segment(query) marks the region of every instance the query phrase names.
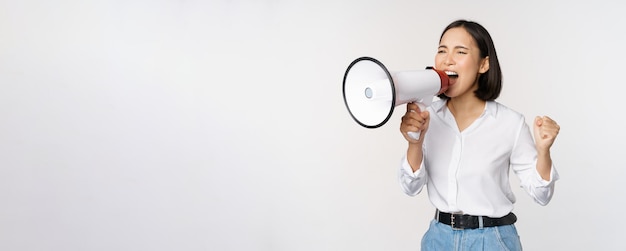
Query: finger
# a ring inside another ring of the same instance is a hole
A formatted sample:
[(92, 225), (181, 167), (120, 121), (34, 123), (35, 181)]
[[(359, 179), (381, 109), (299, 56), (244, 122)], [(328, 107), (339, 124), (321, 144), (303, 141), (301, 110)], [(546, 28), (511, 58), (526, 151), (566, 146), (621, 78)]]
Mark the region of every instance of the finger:
[(411, 102), (412, 103), (407, 103), (407, 111), (421, 112), (420, 111), (419, 106), (415, 103)]
[(413, 130), (413, 131), (418, 130), (423, 127), (424, 123), (424, 121), (413, 120), (411, 119), (407, 119), (406, 121), (402, 123), (402, 127), (406, 128), (410, 128), (406, 130), (410, 131)]
[(415, 132), (420, 131), (420, 128), (415, 126), (410, 125), (410, 127), (408, 124), (407, 126), (403, 128), (404, 129), (400, 131), (407, 132)]
[(541, 128), (540, 135), (545, 139), (551, 138), (555, 138), (558, 133), (559, 129), (555, 127), (549, 126), (547, 127), (545, 127)]
[(415, 104), (411, 103), (407, 103), (406, 108), (407, 108), (407, 112), (414, 110), (415, 110), (415, 107), (413, 106), (417, 106)]
[(400, 127), (400, 131), (404, 133), (405, 132), (415, 131), (419, 131), (422, 125), (422, 124), (414, 120), (404, 120)]
[(408, 123), (412, 123), (413, 121), (417, 121), (421, 123), (425, 120), (420, 114), (413, 112), (408, 112), (402, 117), (402, 121)]
[(544, 127), (548, 129), (555, 129), (558, 133), (558, 131), (560, 128), (560, 127), (557, 122), (552, 119), (551, 118), (547, 116), (543, 116), (542, 119), (542, 127)]
[(557, 128), (557, 129), (560, 128), (560, 127), (557, 122), (553, 120), (550, 118), (546, 117), (544, 120), (544, 123), (548, 124), (550, 127)]
[(544, 123), (557, 124), (556, 121), (551, 118), (547, 116), (542, 116), (541, 118), (543, 122)]
[(546, 122), (555, 122), (553, 119), (548, 116), (543, 116), (542, 119)]
[(540, 126), (543, 124), (543, 120), (542, 117), (538, 116), (536, 116), (535, 119), (535, 125)]
[(402, 123), (403, 125), (414, 126), (421, 128), (426, 123), (427, 119), (423, 118), (421, 114), (413, 112), (409, 112), (403, 116), (402, 119)]

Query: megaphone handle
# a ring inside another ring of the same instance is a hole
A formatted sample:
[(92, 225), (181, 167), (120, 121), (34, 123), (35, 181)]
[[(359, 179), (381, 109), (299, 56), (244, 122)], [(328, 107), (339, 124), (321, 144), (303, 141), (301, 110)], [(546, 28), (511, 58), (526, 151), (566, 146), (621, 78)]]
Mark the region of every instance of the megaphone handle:
[[(422, 131), (419, 131), (415, 132), (407, 132), (408, 135), (412, 138), (416, 140), (419, 140), (421, 132)], [(426, 106), (422, 103), (420, 102), (415, 103), (417, 104), (421, 112), (426, 110)], [(417, 112), (415, 111), (411, 110), (413, 111), (411, 112)]]

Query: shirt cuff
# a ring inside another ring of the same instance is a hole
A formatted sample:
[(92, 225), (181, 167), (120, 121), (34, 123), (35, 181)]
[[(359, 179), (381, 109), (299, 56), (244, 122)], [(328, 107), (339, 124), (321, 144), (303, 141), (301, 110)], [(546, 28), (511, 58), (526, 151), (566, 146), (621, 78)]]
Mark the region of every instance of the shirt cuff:
[(423, 163), (423, 159), (422, 162), (419, 169), (417, 171), (413, 172), (412, 168), (408, 162), (407, 158), (405, 155), (402, 160), (401, 168), (403, 172), (413, 180), (419, 178), (423, 172), (422, 171), (424, 167)]
[(535, 173), (539, 183), (538, 182), (538, 187), (546, 187), (550, 186), (556, 181), (559, 179), (559, 175), (554, 165), (551, 166), (550, 176), (550, 180), (548, 181), (544, 180), (535, 168)]

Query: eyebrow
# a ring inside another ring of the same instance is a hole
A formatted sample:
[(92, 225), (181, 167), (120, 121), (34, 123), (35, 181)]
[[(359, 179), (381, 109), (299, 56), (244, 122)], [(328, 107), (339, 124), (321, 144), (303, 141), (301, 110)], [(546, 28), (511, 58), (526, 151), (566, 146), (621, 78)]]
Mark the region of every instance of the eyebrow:
[[(464, 46), (458, 45), (460, 46), (456, 46), (453, 48), (458, 49), (464, 49), (469, 50), (469, 48)], [(437, 48), (448, 48), (448, 47), (444, 45), (441, 45)]]

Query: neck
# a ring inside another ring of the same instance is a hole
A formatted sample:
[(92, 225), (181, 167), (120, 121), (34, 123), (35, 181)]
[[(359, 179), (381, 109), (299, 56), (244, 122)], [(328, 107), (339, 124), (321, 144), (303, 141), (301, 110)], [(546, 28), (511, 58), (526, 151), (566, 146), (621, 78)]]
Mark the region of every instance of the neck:
[(464, 96), (456, 97), (449, 99), (447, 103), (448, 109), (453, 112), (453, 114), (457, 115), (464, 114), (470, 115), (471, 114), (482, 114), (485, 107), (486, 101), (481, 100), (475, 97), (472, 92), (472, 96)]

